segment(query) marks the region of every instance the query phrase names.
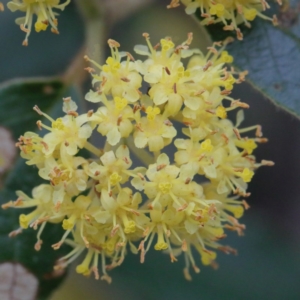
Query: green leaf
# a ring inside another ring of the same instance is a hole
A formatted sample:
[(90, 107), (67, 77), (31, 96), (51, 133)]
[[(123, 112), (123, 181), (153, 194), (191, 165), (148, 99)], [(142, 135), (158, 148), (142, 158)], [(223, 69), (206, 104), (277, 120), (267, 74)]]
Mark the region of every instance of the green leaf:
[(49, 111), (56, 102), (63, 97), (66, 88), (63, 83), (59, 78), (54, 78), (52, 79), (23, 79), (8, 81), (0, 86), (0, 125), (10, 129), (15, 140), (26, 131), (32, 131), (37, 129), (36, 122), (39, 118), (36, 112), (32, 109), (34, 105), (38, 105), (42, 111)]
[[(8, 233), (19, 228), (18, 219), (19, 216), (24, 210), (25, 214), (29, 210), (8, 209), (6, 210), (0, 210), (0, 243), (1, 247), (0, 256), (0, 263), (7, 262), (12, 262), (22, 264), (26, 269), (37, 277), (39, 281), (39, 286), (38, 295), (39, 299), (46, 298), (51, 292), (63, 279), (65, 274), (59, 274), (53, 271), (53, 266), (56, 260), (63, 256), (69, 250), (68, 247), (63, 247), (59, 250), (55, 251), (50, 246), (57, 242), (63, 234), (63, 230), (60, 224), (56, 225), (48, 224), (43, 232), (42, 237), (43, 242), (42, 249), (38, 252), (33, 249), (36, 242), (36, 231), (32, 229), (23, 230), (23, 233), (13, 238), (8, 238)], [(58, 78), (51, 79), (36, 79), (12, 81), (0, 86), (0, 125), (11, 131), (14, 141), (23, 133), (30, 130), (36, 130), (36, 121), (41, 117), (31, 108), (37, 104), (44, 113), (51, 111), (51, 115), (55, 118), (54, 114), (61, 114), (62, 98), (70, 95), (75, 96), (74, 89), (68, 89), (65, 85), (63, 81)], [(43, 182), (38, 175), (36, 167), (26, 165), (24, 160), (19, 157), (14, 168), (7, 176), (4, 182), (4, 187), (0, 192), (0, 205), (16, 198), (15, 190), (21, 190), (30, 196), (33, 187)]]
[[(300, 76), (299, 66), (300, 56), (300, 26), (297, 20), (298, 15), (296, 7), (292, 7), (285, 12), (275, 12), (278, 16), (280, 25), (276, 27), (270, 22), (257, 18), (252, 23), (252, 28), (244, 33), (244, 37), (243, 41), (235, 41), (228, 45), (228, 50), (234, 58), (234, 64), (240, 71), (248, 70), (249, 74), (246, 78), (256, 89), (260, 91), (277, 105), (300, 118), (300, 103), (299, 98)], [(215, 40), (219, 40), (224, 39), (224, 31), (219, 27), (215, 27), (208, 26), (207, 28), (211, 36)], [(290, 5), (293, 6), (293, 1)]]

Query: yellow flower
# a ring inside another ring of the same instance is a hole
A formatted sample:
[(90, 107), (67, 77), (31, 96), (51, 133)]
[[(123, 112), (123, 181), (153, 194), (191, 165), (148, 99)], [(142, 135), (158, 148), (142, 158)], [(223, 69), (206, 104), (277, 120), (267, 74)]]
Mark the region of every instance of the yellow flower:
[(26, 32), (26, 36), (24, 42), (23, 40), (23, 45), (26, 46), (28, 45), (28, 38), (32, 29), (33, 17), (34, 14), (37, 15), (37, 20), (34, 24), (36, 32), (45, 31), (50, 23), (52, 33), (59, 34), (57, 27), (58, 22), (55, 16), (58, 14), (53, 12), (53, 9), (57, 9), (62, 10), (70, 3), (70, 0), (66, 0), (64, 3), (60, 4), (60, 0), (14, 0), (7, 4), (8, 8), (13, 12), (19, 10), (26, 13), (26, 17), (17, 18), (16, 23), (21, 26), (22, 31)]
[(33, 132), (26, 132), (22, 137), (21, 135), (16, 144), (16, 145), (21, 151), (20, 156), (21, 154), (21, 157), (27, 160), (26, 164), (31, 165), (43, 166), (45, 160), (45, 156), (43, 152), (44, 149), (46, 145), (43, 143), (43, 139), (37, 134)]
[(87, 161), (81, 157), (76, 157), (64, 155), (68, 159), (60, 160), (56, 160), (51, 156), (45, 160), (44, 167), (39, 169), (39, 176), (44, 179), (49, 181), (54, 188), (53, 197), (53, 201), (56, 203), (62, 199), (63, 199), (65, 192), (70, 196), (75, 196), (82, 192), (86, 190), (87, 186), (88, 177), (83, 169), (79, 169), (87, 165)]
[(32, 198), (31, 198), (21, 191), (17, 191), (16, 193), (19, 198), (15, 201), (10, 201), (2, 205), (2, 208), (5, 209), (10, 207), (17, 208), (29, 208), (34, 207), (36, 209), (27, 214), (21, 214), (19, 217), (19, 223), (21, 228), (26, 229), (29, 227), (33, 227), (35, 230), (40, 225), (37, 235), (37, 242), (35, 246), (36, 250), (40, 250), (41, 244), (42, 244), (41, 235), (44, 229), (47, 222), (56, 223), (60, 223), (64, 217), (65, 209), (71, 202), (71, 198), (67, 196), (60, 200), (65, 203), (61, 206), (59, 204), (60, 210), (56, 209), (58, 208), (52, 200), (53, 194), (53, 188), (49, 185), (43, 184), (36, 187), (32, 190)]
[(40, 129), (43, 128), (51, 132), (44, 136), (42, 143), (43, 147), (42, 152), (47, 156), (51, 155), (56, 150), (61, 150), (67, 155), (73, 156), (78, 152), (79, 148), (83, 148), (86, 144), (87, 140), (92, 134), (92, 129), (90, 125), (86, 124), (88, 120), (87, 114), (78, 115), (75, 111), (69, 111), (63, 118), (59, 118), (55, 120), (46, 114), (41, 111), (36, 105), (33, 109), (39, 114), (43, 116), (48, 119), (51, 123), (51, 127), (48, 126), (39, 121), (37, 123)]
[[(121, 53), (118, 51), (119, 43), (113, 40), (108, 40), (108, 43), (111, 49), (111, 57), (108, 58), (105, 65), (101, 66), (94, 61), (90, 59), (86, 56), (86, 60), (90, 61), (94, 66), (101, 70), (99, 75), (92, 73), (93, 78), (93, 83), (97, 85), (97, 92), (90, 91), (86, 96), (86, 100), (93, 102), (100, 102), (102, 98), (98, 95), (102, 93), (106, 95), (110, 94), (114, 97), (126, 98), (130, 103), (134, 103), (140, 98), (140, 94), (139, 89), (142, 83), (142, 78), (137, 71), (136, 63), (131, 55), (128, 53), (123, 52)], [(126, 61), (122, 61), (122, 59), (125, 55), (127, 57)]]
[(92, 178), (98, 181), (98, 184), (96, 184), (96, 188), (100, 193), (102, 188), (103, 188), (109, 191), (115, 187), (127, 182), (130, 177), (136, 177), (137, 172), (143, 172), (143, 168), (137, 168), (137, 170), (129, 170), (132, 165), (132, 160), (130, 159), (128, 146), (122, 145), (117, 148), (115, 154), (113, 151), (109, 151), (103, 154), (100, 158), (100, 164), (95, 162), (95, 161), (90, 164), (87, 169), (87, 174)]
[(134, 143), (137, 148), (144, 148), (148, 145), (150, 151), (154, 152), (163, 149), (166, 145), (170, 144), (172, 140), (176, 135), (176, 131), (171, 122), (162, 115), (159, 112), (158, 108), (148, 107), (146, 111), (148, 117), (142, 117), (137, 123), (135, 127), (134, 136)]
[(103, 189), (101, 195), (101, 202), (104, 210), (110, 213), (110, 217), (113, 221), (112, 235), (115, 234), (115, 229), (117, 228), (121, 231), (120, 234), (123, 238), (125, 243), (126, 239), (125, 234), (130, 234), (135, 232), (137, 227), (136, 220), (138, 216), (131, 212), (138, 211), (138, 206), (141, 201), (141, 197), (139, 193), (135, 194), (132, 198), (132, 191), (129, 189), (124, 189), (119, 191), (117, 197), (110, 196), (108, 192)]
[(89, 119), (92, 125), (98, 125), (97, 129), (102, 135), (107, 137), (108, 143), (113, 146), (119, 143), (120, 139), (124, 137), (128, 137), (133, 129), (132, 121), (134, 118), (134, 114), (132, 108), (128, 105), (128, 101), (124, 98), (117, 97), (114, 98), (114, 101), (105, 101), (105, 106), (99, 108)]
[(194, 186), (192, 181), (193, 177), (197, 171), (192, 165), (186, 165), (180, 168), (170, 164), (170, 161), (167, 155), (164, 153), (159, 155), (155, 164), (149, 165), (146, 175), (150, 182), (145, 182), (144, 187), (144, 191), (151, 202), (151, 208), (160, 209), (173, 202), (174, 207), (181, 207), (186, 204), (193, 195), (199, 194), (196, 187)]
[[(254, 0), (242, 0), (244, 1), (236, 0), (180, 0), (186, 6), (185, 10), (187, 14), (194, 14), (199, 7), (201, 16), (201, 17), (206, 18), (200, 23), (207, 25), (214, 23), (224, 23), (224, 30), (236, 30), (238, 39), (242, 39), (243, 35), (238, 27), (239, 24), (244, 23), (249, 27), (252, 25), (247, 21), (253, 21), (257, 15), (258, 16), (263, 19), (272, 21), (277, 26), (277, 20), (275, 15), (273, 19), (261, 13), (264, 11), (270, 7), (266, 1)], [(179, 0), (172, 0), (168, 8), (174, 8), (179, 6)], [(277, 1), (278, 2), (281, 6), (281, 1)]]
[(252, 154), (253, 150), (257, 148), (257, 146), (256, 142), (252, 139), (246, 139), (244, 140), (235, 140), (234, 142), (237, 147), (241, 148), (246, 150), (248, 154)]

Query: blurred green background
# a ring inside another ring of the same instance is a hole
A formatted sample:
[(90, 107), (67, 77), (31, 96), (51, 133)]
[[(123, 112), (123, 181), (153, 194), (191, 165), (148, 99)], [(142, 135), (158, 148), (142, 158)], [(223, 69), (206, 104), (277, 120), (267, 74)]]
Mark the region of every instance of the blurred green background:
[[(257, 160), (266, 159), (275, 161), (275, 167), (259, 169), (249, 187), (252, 196), (247, 200), (251, 208), (240, 221), (247, 226), (244, 238), (230, 233), (224, 243), (238, 249), (238, 256), (228, 256), (222, 253), (218, 255), (219, 269), (215, 271), (198, 263), (202, 273), (193, 275), (193, 282), (185, 281), (182, 271), (184, 263), (182, 258), (176, 263), (171, 264), (167, 255), (154, 251), (148, 252), (143, 266), (139, 262), (139, 257), (129, 254), (122, 266), (110, 272), (114, 282), (110, 286), (105, 282), (88, 279), (76, 274), (73, 266), (70, 270), (68, 278), (53, 295), (51, 300), (81, 300), (162, 299), (180, 300), (185, 299), (300, 299), (300, 177), (300, 122), (287, 113), (280, 110), (246, 83), (236, 86), (233, 97), (240, 98), (251, 106), (245, 113), (246, 120), (243, 125), (262, 124), (264, 136), (269, 138), (269, 143), (260, 145), (256, 152)], [(7, 10), (0, 15), (1, 28), (0, 33), (0, 82), (21, 77), (50, 76), (64, 73), (76, 55), (84, 45), (84, 24), (73, 0), (59, 18), (60, 35), (54, 35), (49, 32), (37, 34), (33, 32), (30, 37), (28, 47), (21, 47), (24, 34), (14, 22), (16, 15)], [(170, 11), (166, 9), (167, 1), (158, 1), (107, 29), (108, 37), (121, 42), (121, 49), (131, 52), (134, 45), (144, 43), (143, 32), (148, 32), (154, 44), (163, 36), (171, 36), (175, 43), (185, 40), (187, 32), (194, 32), (194, 40), (192, 46), (205, 49), (208, 44), (195, 23), (180, 9)], [(82, 95), (92, 86), (88, 80), (82, 91)], [(100, 42), (95, 40), (95, 50)]]

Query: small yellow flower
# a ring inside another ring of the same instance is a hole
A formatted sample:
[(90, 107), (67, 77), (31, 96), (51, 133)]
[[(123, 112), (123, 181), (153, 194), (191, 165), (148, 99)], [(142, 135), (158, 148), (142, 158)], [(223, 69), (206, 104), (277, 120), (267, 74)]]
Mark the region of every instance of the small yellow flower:
[(45, 31), (50, 24), (51, 28), (51, 32), (58, 34), (59, 33), (57, 27), (58, 22), (55, 16), (57, 14), (53, 12), (53, 9), (57, 9), (62, 10), (70, 3), (70, 0), (66, 0), (64, 3), (60, 4), (60, 0), (14, 0), (7, 4), (8, 8), (13, 12), (19, 10), (26, 13), (26, 17), (17, 18), (16, 23), (21, 26), (22, 31), (26, 32), (26, 36), (24, 42), (23, 40), (23, 45), (26, 46), (28, 45), (28, 38), (32, 29), (33, 15), (36, 14), (37, 16), (37, 20), (34, 25), (36, 32)]
[(46, 114), (41, 111), (36, 105), (34, 109), (37, 113), (43, 116), (48, 119), (51, 123), (51, 127), (44, 124), (39, 120), (37, 123), (40, 129), (44, 128), (50, 132), (46, 134), (40, 143), (43, 145), (42, 152), (47, 156), (51, 155), (56, 150), (60, 149), (64, 153), (71, 156), (76, 154), (79, 150), (79, 148), (83, 148), (87, 142), (87, 139), (91, 136), (92, 132), (92, 127), (88, 124), (84, 124), (88, 122), (88, 118), (87, 114), (78, 115), (75, 111), (69, 111), (63, 118), (59, 118), (55, 120)]
[(241, 148), (246, 150), (248, 154), (252, 154), (253, 150), (255, 150), (257, 147), (257, 145), (253, 139), (247, 139), (245, 140), (235, 140), (234, 142), (237, 147)]
[[(106, 95), (111, 95), (114, 97), (126, 98), (127, 101), (134, 104), (140, 97), (139, 89), (142, 84), (142, 78), (137, 71), (137, 65), (130, 53), (121, 53), (118, 51), (119, 43), (113, 40), (108, 40), (108, 43), (111, 49), (111, 56), (106, 60), (106, 64), (102, 66), (90, 59), (86, 56), (85, 58), (100, 70), (100, 74), (92, 73), (94, 79), (93, 81), (98, 87), (99, 91), (95, 92), (91, 90), (86, 96), (86, 100), (93, 102), (100, 102), (102, 97), (98, 94), (104, 93)], [(124, 56), (128, 57), (125, 61), (121, 61)]]
[(162, 149), (167, 145), (171, 143), (172, 139), (176, 136), (176, 131), (172, 124), (169, 120), (164, 118), (161, 114), (157, 114), (158, 110), (154, 109), (150, 111), (150, 107), (148, 109), (147, 117), (142, 117), (136, 126), (134, 133), (134, 143), (137, 148), (145, 148), (148, 144), (149, 150), (153, 152), (158, 151)]
[(113, 146), (119, 143), (120, 139), (124, 137), (128, 137), (133, 130), (133, 126), (132, 121), (134, 118), (134, 114), (132, 108), (128, 104), (127, 99), (116, 96), (113, 101), (105, 101), (105, 106), (100, 107), (89, 119), (90, 123), (94, 126), (98, 126), (97, 130), (104, 136), (106, 136), (109, 144)]
[[(263, 19), (272, 21), (276, 25), (277, 21), (275, 15), (273, 19), (261, 13), (264, 11), (270, 7), (266, 1), (254, 0), (242, 0), (244, 1), (236, 0), (180, 0), (186, 6), (185, 10), (187, 14), (194, 14), (199, 7), (201, 16), (205, 18), (201, 23), (207, 25), (214, 23), (224, 23), (224, 30), (236, 30), (238, 39), (242, 39), (243, 35), (238, 27), (239, 24), (244, 23), (248, 26), (251, 24), (247, 21), (252, 21), (258, 16)], [(179, 0), (172, 0), (168, 8), (174, 8), (179, 6)], [(280, 5), (281, 5), (281, 1), (277, 1)]]
[(135, 171), (130, 169), (132, 162), (129, 155), (129, 151), (128, 146), (122, 145), (117, 148), (116, 152), (110, 151), (103, 154), (100, 158), (100, 163), (92, 162), (88, 167), (86, 171), (89, 176), (100, 182), (95, 186), (100, 192), (102, 188), (109, 190), (115, 186), (127, 182), (130, 176), (135, 177)]

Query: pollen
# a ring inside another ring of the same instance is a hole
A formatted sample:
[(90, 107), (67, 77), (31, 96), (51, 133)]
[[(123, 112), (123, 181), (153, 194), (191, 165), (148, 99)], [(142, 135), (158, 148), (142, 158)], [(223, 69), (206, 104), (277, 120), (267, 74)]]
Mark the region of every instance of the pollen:
[(175, 45), (174, 44), (171, 40), (161, 39), (160, 44), (161, 42), (162, 49), (163, 51), (167, 51), (174, 48)]
[(251, 21), (252, 21), (256, 18), (257, 14), (257, 10), (256, 10), (252, 8), (253, 9), (244, 9), (244, 17), (245, 15), (246, 20)]
[(64, 130), (65, 126), (64, 127), (63, 120), (60, 118), (59, 118), (53, 122), (52, 123), (52, 127), (53, 129)]
[(222, 106), (218, 106), (216, 110), (216, 114), (219, 118), (224, 119), (227, 117), (227, 113), (225, 108)]
[(114, 58), (110, 57), (106, 60), (106, 66), (105, 64), (102, 68), (103, 71), (108, 73), (109, 72), (115, 73), (116, 72), (120, 69), (121, 66), (119, 61), (116, 61)]
[(151, 121), (155, 120), (155, 117), (160, 114), (160, 109), (157, 107), (148, 107), (146, 110), (147, 115), (147, 119)]
[(219, 3), (215, 5), (212, 5), (209, 11), (210, 11), (210, 14), (215, 15), (219, 16), (217, 17), (221, 17), (223, 16), (225, 12), (225, 8), (224, 5), (223, 5)]
[(168, 183), (159, 183), (158, 187), (160, 191), (164, 194), (165, 194), (169, 193), (172, 188), (172, 184), (167, 182)]
[(214, 148), (212, 144), (210, 139), (206, 139), (205, 141), (201, 143), (201, 150), (205, 151), (206, 152), (211, 152), (213, 149)]
[(223, 51), (221, 52), (220, 61), (222, 61), (224, 63), (232, 63), (233, 61), (233, 56), (229, 55), (227, 51)]
[(120, 111), (124, 109), (127, 106), (128, 102), (125, 98), (116, 97), (114, 98), (115, 104), (116, 109)]
[(241, 177), (244, 181), (245, 182), (250, 182), (254, 174), (255, 173), (247, 168), (245, 168), (240, 176), (241, 176)]
[(114, 186), (115, 185), (119, 183), (122, 179), (122, 178), (118, 173), (114, 172), (111, 176), (110, 174), (109, 181), (110, 179), (110, 184)]

